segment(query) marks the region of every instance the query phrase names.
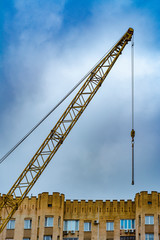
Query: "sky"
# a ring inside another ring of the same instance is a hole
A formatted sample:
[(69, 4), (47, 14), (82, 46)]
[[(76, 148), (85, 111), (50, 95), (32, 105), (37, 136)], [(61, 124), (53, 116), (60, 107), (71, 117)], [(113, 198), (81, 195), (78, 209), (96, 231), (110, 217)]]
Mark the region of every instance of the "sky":
[[(134, 65), (135, 93), (135, 185), (131, 186), (131, 139), (130, 134), (132, 126), (131, 91), (131, 43), (127, 45), (100, 89), (50, 163), (31, 190), (29, 196), (45, 192), (59, 192), (65, 194), (65, 199), (104, 199), (134, 199), (136, 193), (143, 191), (155, 191), (160, 192), (160, 164), (159, 160), (160, 152), (159, 144), (160, 140), (160, 76), (159, 72), (160, 58), (160, 19), (159, 15), (160, 7), (159, 1), (111, 0), (83, 0), (79, 1), (73, 0), (1, 0), (0, 5), (0, 106), (0, 157), (10, 150), (32, 127), (44, 117), (121, 37), (131, 26), (134, 30)], [(0, 193), (6, 194), (44, 140), (76, 93), (74, 92), (26, 141), (0, 165)]]

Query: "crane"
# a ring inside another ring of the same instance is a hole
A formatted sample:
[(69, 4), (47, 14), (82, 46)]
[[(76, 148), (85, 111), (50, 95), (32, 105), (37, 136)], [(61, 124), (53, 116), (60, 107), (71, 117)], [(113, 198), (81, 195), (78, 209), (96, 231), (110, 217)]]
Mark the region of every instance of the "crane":
[[(57, 151), (63, 143), (66, 138), (71, 130), (78, 120), (102, 84), (125, 47), (132, 38), (134, 30), (130, 27), (127, 31), (120, 39), (112, 48), (89, 73), (80, 89), (64, 112), (44, 141), (30, 161), (6, 195), (3, 195), (2, 201), (0, 203), (0, 233), (1, 233), (18, 208), (33, 186), (45, 169)], [(133, 139), (133, 133), (132, 136)]]

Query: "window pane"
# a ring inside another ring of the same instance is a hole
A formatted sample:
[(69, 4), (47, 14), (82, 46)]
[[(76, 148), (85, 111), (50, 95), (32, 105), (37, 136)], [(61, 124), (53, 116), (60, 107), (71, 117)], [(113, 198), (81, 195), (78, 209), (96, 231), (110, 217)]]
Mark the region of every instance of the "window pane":
[(128, 229), (129, 229), (133, 228), (131, 226), (132, 221), (130, 220), (128, 220)]
[(145, 224), (149, 224), (149, 216), (145, 216)]
[(152, 216), (145, 216), (145, 224), (152, 224), (150, 225), (154, 224), (154, 216), (150, 215)]
[(78, 240), (78, 238), (63, 238), (63, 240)]
[(69, 231), (71, 231), (72, 227), (71, 223), (73, 222), (69, 221), (68, 220), (67, 229)]
[(71, 221), (71, 231), (75, 231), (76, 225), (75, 221)]
[(7, 225), (7, 229), (15, 229), (15, 220), (10, 220)]
[(120, 221), (120, 229), (131, 230), (131, 229), (135, 229), (135, 219), (123, 219), (121, 220)]
[(88, 222), (84, 222), (84, 231), (88, 231)]
[(114, 230), (114, 222), (111, 222), (111, 230)]
[(67, 231), (67, 221), (64, 221), (64, 231)]
[(145, 240), (154, 240), (154, 234), (145, 234)]
[(128, 229), (128, 225), (127, 227), (128, 223), (127, 225), (128, 221), (129, 220), (125, 220), (125, 224), (124, 228), (127, 229)]
[(120, 229), (124, 229), (124, 220), (120, 220)]
[(84, 231), (91, 231), (91, 222), (84, 222)]
[(53, 227), (53, 217), (45, 217), (45, 227)]
[(114, 222), (107, 222), (107, 231), (113, 231), (114, 229)]
[(44, 240), (52, 240), (52, 236), (44, 236)]
[(79, 231), (79, 221), (77, 220), (68, 220), (64, 221), (64, 231)]
[(26, 219), (28, 220), (24, 220), (24, 229), (31, 229), (31, 225), (32, 221), (31, 219)]
[(154, 224), (154, 216), (150, 216), (150, 224)]
[(132, 219), (132, 229), (135, 229), (135, 221), (136, 220)]
[(106, 230), (109, 231), (110, 231), (110, 222), (107, 222), (107, 225)]
[(76, 221), (75, 226), (75, 230), (78, 231), (79, 231), (79, 221)]

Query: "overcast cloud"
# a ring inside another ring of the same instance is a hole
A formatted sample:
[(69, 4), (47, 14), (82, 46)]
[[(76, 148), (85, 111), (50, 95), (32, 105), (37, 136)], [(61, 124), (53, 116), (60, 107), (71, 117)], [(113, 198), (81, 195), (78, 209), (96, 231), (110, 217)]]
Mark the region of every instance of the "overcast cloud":
[[(0, 151), (1, 157), (35, 125), (92, 67), (119, 39), (129, 27), (133, 27), (135, 31), (135, 126), (136, 133), (135, 142), (135, 186), (131, 186), (131, 139), (130, 135), (131, 125), (131, 46), (128, 44), (99, 91), (71, 132), (65, 142), (29, 194), (37, 195), (42, 192), (57, 192), (64, 193), (67, 199), (133, 199), (136, 192), (145, 191), (160, 191), (159, 181), (160, 179), (159, 148), (160, 132), (159, 128), (160, 116), (160, 85), (159, 76), (160, 54), (159, 47), (160, 23), (158, 14), (159, 2), (154, 0), (150, 4), (145, 1), (118, 0), (110, 1), (99, 0), (77, 1), (52, 1), (48, 0), (36, 1), (14, 0), (16, 1), (6, 1), (2, 5), (2, 27), (3, 36), (0, 46), (1, 59), (0, 64), (1, 79), (0, 84), (0, 108), (1, 112), (0, 125)], [(47, 121), (0, 166), (0, 193), (7, 193), (12, 185), (61, 115), (75, 93), (63, 105), (52, 114)]]

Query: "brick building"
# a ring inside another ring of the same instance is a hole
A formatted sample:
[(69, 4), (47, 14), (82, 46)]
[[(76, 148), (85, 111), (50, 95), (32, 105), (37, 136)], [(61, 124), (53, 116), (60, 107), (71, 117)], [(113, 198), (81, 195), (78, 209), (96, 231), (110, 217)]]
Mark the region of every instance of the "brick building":
[[(85, 200), (77, 201), (65, 200), (64, 195), (57, 193), (50, 195), (46, 193), (39, 194), (38, 197), (25, 198), (22, 204), (15, 214), (13, 219), (11, 219), (6, 228), (0, 235), (0, 240), (66, 240), (136, 240), (160, 240), (160, 193), (154, 192), (149, 193), (145, 192), (141, 192), (136, 194), (134, 201), (130, 200), (111, 201), (107, 200), (106, 201), (98, 200), (94, 201), (90, 200), (86, 201)], [(1, 201), (3, 196), (0, 196), (0, 201)], [(4, 217), (2, 211), (1, 215)]]

